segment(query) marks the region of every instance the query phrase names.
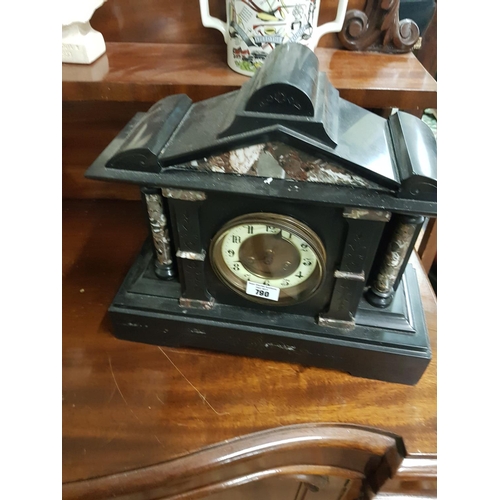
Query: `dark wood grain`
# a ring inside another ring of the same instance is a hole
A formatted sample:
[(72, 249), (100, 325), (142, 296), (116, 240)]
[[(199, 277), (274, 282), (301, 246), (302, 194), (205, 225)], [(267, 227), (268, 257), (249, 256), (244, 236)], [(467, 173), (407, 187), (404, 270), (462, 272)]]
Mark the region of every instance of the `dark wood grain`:
[(421, 260), (424, 271), (428, 274), (434, 262), (437, 258), (437, 219), (430, 219), (423, 233), (418, 249), (418, 254)]
[(187, 349), (163, 348), (118, 340), (111, 333), (106, 314), (107, 308), (147, 234), (145, 216), (139, 202), (112, 201), (68, 200), (63, 204), (63, 388), (63, 480), (67, 482), (118, 473), (164, 462), (190, 453), (201, 448), (258, 431), (294, 424), (311, 423), (344, 423), (375, 427), (402, 437), (408, 454), (436, 453), (436, 300), (431, 288), (417, 261), (417, 268), (434, 358), (417, 386), (407, 386), (353, 377), (337, 371)]
[[(91, 65), (62, 64), (62, 96), (64, 101), (129, 101), (154, 102), (168, 95), (185, 93), (195, 102), (238, 89), (249, 78), (231, 71), (227, 65), (225, 45), (126, 43), (107, 42), (105, 54)], [(330, 81), (340, 92), (341, 96), (363, 107), (374, 108), (397, 107), (401, 109), (412, 109), (436, 107), (436, 83), (413, 54), (388, 54), (355, 52), (319, 47), (315, 52), (320, 62), (320, 70), (326, 72)]]
[(317, 424), (287, 426), (255, 433), (209, 447), (178, 459), (144, 468), (94, 479), (66, 483), (63, 488), (63, 499), (68, 500), (102, 500), (110, 498), (131, 499), (143, 498), (148, 499), (165, 498), (174, 499), (203, 497), (244, 484), (272, 477), (291, 476), (306, 484), (320, 489), (326, 477), (333, 476), (347, 480), (361, 480), (366, 493), (379, 490), (389, 477), (394, 476), (403, 459), (404, 449), (401, 438), (376, 430), (351, 425)]
[(91, 164), (137, 112), (145, 111), (154, 103), (145, 103), (137, 102), (125, 103), (90, 101), (81, 102), (62, 102), (62, 194), (64, 198), (100, 198), (134, 200), (140, 199), (139, 189), (135, 186), (118, 183), (109, 183), (85, 179), (84, 173)]
[(430, 23), (422, 37), (422, 41), (421, 48), (416, 52), (416, 56), (418, 59), (433, 78), (437, 79), (437, 3), (436, 5), (436, 9)]

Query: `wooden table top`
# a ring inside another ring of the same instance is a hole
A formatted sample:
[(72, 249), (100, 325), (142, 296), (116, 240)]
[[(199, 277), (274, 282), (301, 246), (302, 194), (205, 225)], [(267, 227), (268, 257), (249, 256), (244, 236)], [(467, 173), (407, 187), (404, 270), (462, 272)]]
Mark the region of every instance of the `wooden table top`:
[[(154, 102), (168, 95), (186, 93), (194, 102), (239, 89), (248, 78), (229, 69), (226, 62), (226, 46), (221, 41), (219, 45), (112, 42), (106, 42), (106, 54), (90, 65), (62, 64), (62, 96), (64, 101), (105, 101)], [(355, 52), (319, 46), (315, 51), (319, 60), (320, 70), (325, 71), (332, 85), (339, 90), (341, 97), (361, 106), (369, 108), (399, 108), (404, 110), (423, 109), (437, 106), (437, 82), (426, 70), (413, 53), (397, 54), (387, 54), (372, 52)]]
[(120, 201), (66, 200), (63, 205), (63, 415), (63, 481), (67, 482), (120, 472), (158, 463), (190, 453), (203, 447), (257, 431), (293, 424), (326, 422), (358, 424), (379, 428), (402, 436), (409, 455), (436, 453), (436, 298), (425, 276), (415, 260), (434, 358), (417, 386), (407, 386), (353, 377), (336, 371), (188, 349), (177, 349), (132, 343), (113, 338), (106, 315), (107, 308), (147, 234), (145, 215), (140, 203)]

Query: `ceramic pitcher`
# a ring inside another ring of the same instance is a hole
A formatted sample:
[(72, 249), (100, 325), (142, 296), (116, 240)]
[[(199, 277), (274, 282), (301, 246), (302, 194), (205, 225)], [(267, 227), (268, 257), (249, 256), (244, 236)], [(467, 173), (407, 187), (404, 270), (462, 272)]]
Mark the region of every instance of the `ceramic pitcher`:
[(334, 21), (317, 26), (320, 4), (320, 0), (226, 0), (226, 22), (211, 16), (209, 10), (209, 0), (199, 0), (202, 22), (205, 27), (218, 29), (224, 35), (224, 39), (227, 45), (227, 61), (230, 68), (239, 73), (250, 76), (262, 65), (266, 57), (277, 45), (292, 42), (303, 44), (314, 50), (322, 36), (328, 33), (340, 31), (344, 21), (348, 0), (339, 0), (336, 17)]

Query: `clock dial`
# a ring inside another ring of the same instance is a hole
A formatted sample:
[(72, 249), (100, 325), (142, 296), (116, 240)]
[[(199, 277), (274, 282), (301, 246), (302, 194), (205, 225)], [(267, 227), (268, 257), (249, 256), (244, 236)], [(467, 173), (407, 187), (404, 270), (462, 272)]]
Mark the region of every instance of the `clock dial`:
[(236, 218), (225, 225), (213, 238), (210, 250), (211, 263), (218, 277), (233, 290), (251, 300), (259, 302), (273, 301), (277, 306), (305, 300), (317, 290), (323, 278), (325, 263), (325, 250), (318, 236), (304, 224), (290, 217), (277, 214), (257, 213)]

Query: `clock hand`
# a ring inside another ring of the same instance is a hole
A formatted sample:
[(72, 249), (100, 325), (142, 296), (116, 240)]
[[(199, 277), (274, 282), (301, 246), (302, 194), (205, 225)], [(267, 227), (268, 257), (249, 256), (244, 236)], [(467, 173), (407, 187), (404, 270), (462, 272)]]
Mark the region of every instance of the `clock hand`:
[(271, 239), (271, 240), (273, 244), (268, 246), (273, 250), (274, 250), (275, 247), (277, 242), (279, 242), (282, 238), (283, 240), (282, 231), (284, 230), (280, 229), (278, 233), (276, 233), (272, 234)]

